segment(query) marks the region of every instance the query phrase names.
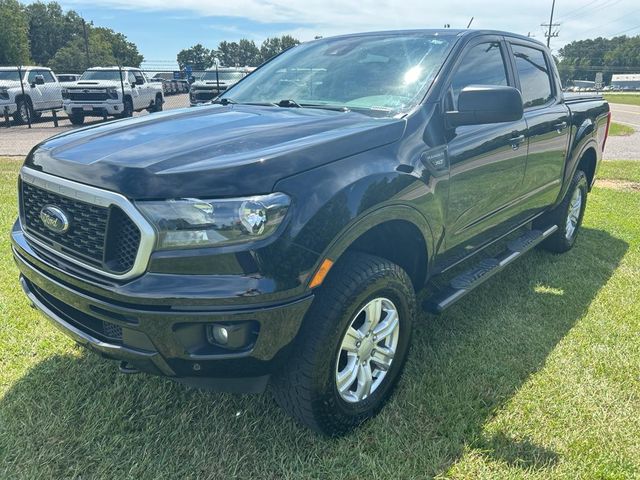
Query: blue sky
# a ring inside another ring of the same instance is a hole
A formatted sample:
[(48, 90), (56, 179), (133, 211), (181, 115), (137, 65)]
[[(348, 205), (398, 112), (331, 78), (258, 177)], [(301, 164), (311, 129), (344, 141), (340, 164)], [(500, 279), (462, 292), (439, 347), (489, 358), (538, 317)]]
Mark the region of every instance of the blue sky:
[[(171, 2), (155, 0), (60, 0), (63, 9), (74, 9), (86, 19), (123, 33), (136, 44), (151, 68), (164, 67), (173, 68), (177, 51), (200, 42), (209, 48), (214, 47), (222, 40), (235, 41), (241, 38), (249, 38), (259, 44), (267, 37), (289, 33), (303, 40), (310, 40), (316, 35), (326, 36), (343, 33), (376, 30), (408, 28), (439, 28), (448, 22), (454, 28), (464, 28), (473, 15), (473, 27), (507, 30), (523, 34), (529, 33), (544, 41), (543, 23), (548, 22), (552, 0), (490, 0), (474, 1), (450, 0), (438, 2), (426, 2), (422, 0), (218, 0), (182, 0)], [(621, 34), (640, 35), (640, 5), (637, 0), (556, 0), (556, 19), (560, 24), (559, 37), (552, 40), (552, 48), (556, 50), (569, 41), (578, 39)]]

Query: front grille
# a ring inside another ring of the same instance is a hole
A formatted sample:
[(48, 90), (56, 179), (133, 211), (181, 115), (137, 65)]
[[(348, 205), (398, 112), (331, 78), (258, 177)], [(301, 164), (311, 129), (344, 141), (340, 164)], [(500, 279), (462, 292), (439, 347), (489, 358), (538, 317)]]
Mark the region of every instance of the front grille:
[(73, 101), (105, 101), (109, 98), (106, 92), (88, 92), (68, 90), (68, 95), (69, 99)]
[[(49, 191), (25, 182), (21, 182), (21, 206), (26, 230), (30, 234), (56, 251), (63, 253), (92, 266), (114, 273), (123, 273), (129, 271), (134, 265), (141, 239), (140, 231), (130, 218), (117, 206), (106, 207), (94, 205)], [(46, 206), (54, 206), (64, 211), (69, 220), (69, 229), (64, 233), (57, 233), (46, 227), (40, 218), (41, 210)]]
[(197, 91), (195, 95), (196, 100), (204, 101), (208, 101), (211, 100), (217, 96), (217, 91), (215, 92), (211, 90), (212, 91)]

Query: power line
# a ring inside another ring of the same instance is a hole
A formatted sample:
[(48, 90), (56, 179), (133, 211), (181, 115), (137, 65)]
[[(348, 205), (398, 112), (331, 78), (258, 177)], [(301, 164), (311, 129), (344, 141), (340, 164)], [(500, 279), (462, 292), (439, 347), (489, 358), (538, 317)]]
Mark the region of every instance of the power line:
[(544, 27), (548, 27), (548, 31), (545, 35), (547, 38), (547, 47), (550, 48), (550, 42), (552, 37), (558, 37), (559, 33), (557, 30), (552, 33), (552, 29), (555, 27), (559, 27), (560, 25), (559, 23), (555, 23), (555, 25), (553, 21), (555, 8), (555, 0), (553, 0), (552, 5), (549, 23), (540, 25)]

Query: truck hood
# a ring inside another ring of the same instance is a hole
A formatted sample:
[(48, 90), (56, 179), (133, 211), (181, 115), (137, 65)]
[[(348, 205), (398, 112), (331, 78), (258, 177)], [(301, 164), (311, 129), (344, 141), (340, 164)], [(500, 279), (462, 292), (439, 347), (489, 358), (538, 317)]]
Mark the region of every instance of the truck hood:
[(8, 88), (6, 89), (13, 88), (20, 88), (20, 81), (3, 80), (1, 81), (0, 82), (0, 88)]
[[(68, 88), (84, 88), (88, 89), (97, 88), (116, 88), (120, 89), (121, 85), (120, 81), (94, 80), (82, 80), (84, 81), (79, 81), (67, 83), (64, 85)], [(124, 82), (125, 87), (128, 87), (129, 85), (127, 81)]]
[(284, 108), (241, 105), (210, 105), (202, 107), (171, 111), (99, 125), (61, 134), (40, 144), (27, 158), (25, 165), (50, 174), (121, 193), (132, 199), (196, 197), (204, 198), (249, 195), (271, 192), (277, 181), (290, 175), (393, 142), (400, 138), (406, 125), (403, 119), (377, 119), (359, 113), (300, 108)]

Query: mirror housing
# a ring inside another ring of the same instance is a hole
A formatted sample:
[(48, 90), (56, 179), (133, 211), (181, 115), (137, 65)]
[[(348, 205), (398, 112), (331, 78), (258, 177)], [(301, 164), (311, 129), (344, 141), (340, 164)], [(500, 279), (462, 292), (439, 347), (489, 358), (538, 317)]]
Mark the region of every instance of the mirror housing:
[(34, 81), (35, 84), (38, 85), (42, 85), (45, 83), (44, 76), (42, 75), (36, 75)]
[(144, 83), (144, 79), (140, 78), (137, 78), (135, 84), (138, 85), (143, 85)]
[(516, 88), (505, 86), (483, 85), (471, 85), (463, 88), (458, 97), (458, 111), (451, 111), (445, 112), (445, 118), (448, 126), (453, 128), (464, 125), (478, 125), (494, 123), (502, 123), (520, 120), (523, 116), (523, 102), (521, 94)]

